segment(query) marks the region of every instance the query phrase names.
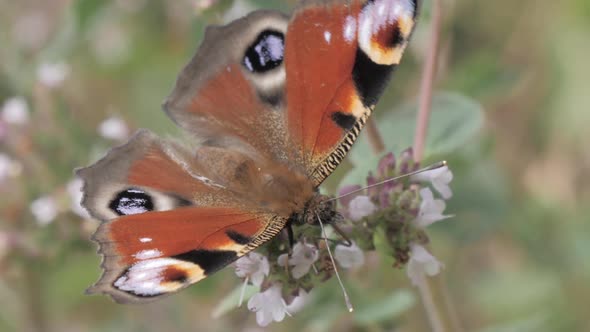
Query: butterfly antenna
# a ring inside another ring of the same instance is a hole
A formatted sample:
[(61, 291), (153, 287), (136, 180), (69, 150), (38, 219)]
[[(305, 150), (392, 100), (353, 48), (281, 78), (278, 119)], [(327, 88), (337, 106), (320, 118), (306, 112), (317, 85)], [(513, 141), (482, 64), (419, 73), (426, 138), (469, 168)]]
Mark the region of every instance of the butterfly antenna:
[(331, 198), (326, 201), (333, 201), (365, 190), (371, 188), (383, 185), (384, 184), (395, 181), (399, 179), (417, 174), (424, 172), (433, 170), (447, 166), (447, 161), (442, 161), (435, 163), (415, 171), (411, 172), (391, 178), (382, 181), (353, 191), (338, 197)]
[(331, 261), (334, 268), (335, 274), (342, 290), (347, 308), (349, 312), (353, 312), (354, 309), (351, 302), (347, 292), (339, 275), (337, 266), (336, 265), (335, 261), (332, 254), (325, 229), (320, 217), (316, 212), (316, 216), (320, 225), (323, 237), (326, 242), (326, 247)]

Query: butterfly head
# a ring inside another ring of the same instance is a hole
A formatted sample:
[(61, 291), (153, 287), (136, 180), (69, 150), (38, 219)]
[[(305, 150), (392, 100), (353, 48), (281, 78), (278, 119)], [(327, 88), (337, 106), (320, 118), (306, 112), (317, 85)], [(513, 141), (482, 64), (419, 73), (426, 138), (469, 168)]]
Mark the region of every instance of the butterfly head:
[(318, 226), (318, 218), (320, 218), (324, 223), (329, 224), (337, 223), (343, 219), (342, 215), (336, 210), (336, 201), (332, 200), (328, 196), (317, 193), (305, 204), (305, 208), (299, 213), (294, 213), (290, 218), (291, 222), (297, 225), (301, 225), (305, 224)]

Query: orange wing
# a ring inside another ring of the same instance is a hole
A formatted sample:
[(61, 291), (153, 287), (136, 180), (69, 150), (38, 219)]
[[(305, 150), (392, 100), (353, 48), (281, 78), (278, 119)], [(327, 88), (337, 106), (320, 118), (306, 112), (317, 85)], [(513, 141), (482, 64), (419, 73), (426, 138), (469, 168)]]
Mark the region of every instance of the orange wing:
[(246, 212), (233, 208), (187, 207), (171, 211), (153, 212), (125, 216), (102, 224), (93, 238), (100, 244), (100, 252), (104, 257), (102, 265), (104, 272), (99, 281), (88, 289), (88, 293), (103, 293), (111, 295), (117, 302), (142, 302), (175, 292), (201, 280), (247, 253), (275, 235), (284, 227), (285, 221), (270, 215)]
[(303, 164), (317, 186), (329, 175), (342, 160), (360, 132), (400, 60), (414, 26), (417, 2), (408, 0), (378, 0), (366, 1), (354, 0), (350, 1), (326, 1), (322, 4), (307, 2), (295, 13), (288, 27), (285, 50), (285, 62), (287, 81), (288, 128), (292, 139), (299, 148)]

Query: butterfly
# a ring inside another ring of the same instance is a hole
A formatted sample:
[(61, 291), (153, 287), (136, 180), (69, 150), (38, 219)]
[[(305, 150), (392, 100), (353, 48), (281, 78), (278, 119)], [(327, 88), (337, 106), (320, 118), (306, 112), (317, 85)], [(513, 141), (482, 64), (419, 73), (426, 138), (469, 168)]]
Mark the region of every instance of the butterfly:
[(318, 191), (319, 186), (341, 162), (361, 131), (400, 60), (414, 28), (418, 5), (416, 0), (385, 0), (311, 1), (303, 1), (290, 17), (278, 12), (262, 10), (253, 12), (224, 26), (211, 26), (206, 29), (203, 42), (194, 56), (181, 72), (171, 93), (163, 104), (163, 109), (174, 122), (191, 134), (192, 144), (162, 139), (148, 130), (139, 130), (126, 144), (114, 148), (95, 164), (76, 171), (84, 183), (82, 205), (101, 223), (93, 237), (102, 255), (103, 276), (86, 292), (108, 294), (116, 301), (122, 303), (150, 301), (180, 290), (203, 279), (268, 241), (292, 223), (313, 222), (317, 215), (329, 222), (338, 216), (334, 204)]

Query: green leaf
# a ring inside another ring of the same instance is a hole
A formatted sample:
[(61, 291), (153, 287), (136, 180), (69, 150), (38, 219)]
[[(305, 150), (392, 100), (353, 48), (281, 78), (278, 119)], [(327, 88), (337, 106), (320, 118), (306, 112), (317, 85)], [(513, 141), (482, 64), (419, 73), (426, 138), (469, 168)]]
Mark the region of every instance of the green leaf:
[[(450, 153), (468, 143), (480, 130), (483, 124), (483, 109), (479, 103), (465, 96), (456, 93), (442, 92), (435, 95), (432, 102), (432, 112), (429, 124), (425, 149), (425, 155)], [(402, 106), (399, 110), (385, 114), (377, 119), (378, 127), (386, 146), (386, 151), (392, 151), (398, 154), (405, 149), (413, 145), (414, 134), (416, 125), (417, 104), (413, 103)], [(367, 153), (371, 150), (364, 134), (355, 145), (350, 154), (350, 158), (355, 166), (367, 159)]]
[(82, 0), (78, 0), (74, 5), (75, 10), (79, 27), (82, 31), (88, 27), (89, 23), (97, 13), (99, 13), (104, 6), (109, 3), (104, 1)]
[[(237, 309), (240, 298), (240, 296), (244, 286), (241, 285), (237, 287), (221, 300), (221, 302), (213, 309), (212, 314), (212, 318), (219, 318), (232, 310)], [(243, 301), (242, 305), (247, 302), (249, 298), (256, 294), (260, 288), (252, 285), (246, 285), (245, 287)]]
[[(431, 118), (429, 124), (425, 149), (425, 156), (434, 155), (448, 154), (471, 142), (480, 130), (483, 124), (483, 110), (480, 104), (473, 100), (460, 94), (446, 92), (436, 94), (433, 98)], [(341, 185), (352, 184), (366, 185), (366, 178), (369, 172), (376, 170), (379, 159), (386, 153), (392, 151), (398, 156), (404, 150), (413, 145), (417, 108), (417, 104), (405, 104), (400, 110), (386, 114), (378, 119), (377, 124), (386, 146), (386, 152), (378, 156), (370, 155), (371, 149), (366, 138), (363, 134), (354, 146), (349, 155), (350, 160), (354, 167), (342, 180)]]
[(406, 289), (402, 289), (380, 299), (371, 301), (371, 302), (359, 307), (360, 309), (354, 313), (354, 319), (359, 324), (366, 324), (384, 321), (392, 320), (411, 308), (415, 304), (416, 300), (412, 292)]

